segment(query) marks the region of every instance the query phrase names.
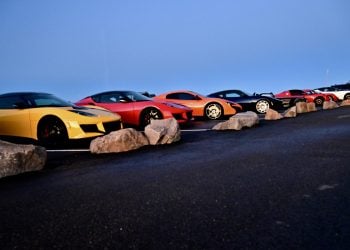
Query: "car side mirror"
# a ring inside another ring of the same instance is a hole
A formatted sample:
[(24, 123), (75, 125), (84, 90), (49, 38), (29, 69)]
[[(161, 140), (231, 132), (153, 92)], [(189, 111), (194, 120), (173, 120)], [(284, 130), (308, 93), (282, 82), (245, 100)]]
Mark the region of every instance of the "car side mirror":
[(119, 102), (122, 103), (127, 103), (130, 101), (126, 100), (128, 99), (123, 98), (119, 99)]
[(25, 104), (27, 103), (21, 102), (16, 102), (13, 106), (14, 108), (19, 109), (23, 109), (28, 107), (29, 106)]

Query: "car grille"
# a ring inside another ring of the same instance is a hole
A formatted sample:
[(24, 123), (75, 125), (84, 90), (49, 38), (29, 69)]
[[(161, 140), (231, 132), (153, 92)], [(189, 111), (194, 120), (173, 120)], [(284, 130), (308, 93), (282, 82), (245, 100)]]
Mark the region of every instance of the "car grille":
[(94, 132), (99, 132), (99, 131), (96, 124), (81, 124), (80, 126), (85, 133)]
[(103, 123), (103, 125), (106, 131), (106, 133), (109, 133), (113, 131), (118, 130), (122, 128), (122, 123), (119, 121), (115, 121), (113, 122), (109, 122)]
[(118, 130), (122, 128), (122, 123), (119, 121), (114, 121), (112, 122), (107, 122), (103, 123), (103, 124), (105, 131), (105, 132), (99, 130), (96, 124), (81, 124), (80, 126), (82, 130), (86, 133), (103, 133), (107, 134), (113, 131)]

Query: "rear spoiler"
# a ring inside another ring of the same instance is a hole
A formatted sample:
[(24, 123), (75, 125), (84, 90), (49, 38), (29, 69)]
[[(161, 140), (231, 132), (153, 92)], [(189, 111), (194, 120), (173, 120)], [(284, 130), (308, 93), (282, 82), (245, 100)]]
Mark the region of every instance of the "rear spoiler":
[(264, 96), (273, 97), (274, 98), (275, 97), (273, 93), (272, 92), (269, 92), (265, 93), (261, 93), (257, 95)]

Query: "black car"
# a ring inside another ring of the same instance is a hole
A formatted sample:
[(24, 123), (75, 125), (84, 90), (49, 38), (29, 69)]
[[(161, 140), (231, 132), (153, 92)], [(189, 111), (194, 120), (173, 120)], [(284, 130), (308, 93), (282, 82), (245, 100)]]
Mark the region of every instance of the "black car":
[(266, 113), (267, 109), (271, 108), (272, 109), (278, 110), (283, 108), (283, 102), (273, 97), (262, 94), (249, 94), (244, 92), (240, 90), (224, 90), (226, 91), (221, 91), (213, 93), (208, 95), (208, 97), (213, 97), (220, 98), (232, 101), (238, 103), (242, 106), (244, 111), (253, 111), (262, 114)]
[(350, 82), (343, 84), (337, 84), (330, 86), (333, 87), (339, 90), (350, 90)]

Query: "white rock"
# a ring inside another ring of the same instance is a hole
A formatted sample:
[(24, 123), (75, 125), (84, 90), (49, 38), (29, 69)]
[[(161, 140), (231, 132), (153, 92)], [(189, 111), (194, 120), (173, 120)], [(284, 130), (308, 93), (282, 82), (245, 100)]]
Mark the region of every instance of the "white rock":
[(218, 123), (211, 129), (216, 130), (240, 130), (244, 127), (251, 127), (259, 123), (259, 118), (257, 114), (251, 111), (247, 111), (247, 112), (238, 113), (230, 118), (228, 121)]
[(283, 116), (278, 112), (272, 109), (268, 109), (265, 115), (265, 120), (278, 120), (283, 118)]
[(136, 130), (132, 128), (128, 128), (115, 131), (112, 132), (107, 135), (96, 138), (90, 142), (90, 152), (98, 154), (103, 153), (115, 153), (128, 151), (137, 149), (141, 147), (149, 144), (147, 137), (143, 133)]
[(149, 141), (150, 145), (167, 144), (171, 144), (171, 143), (179, 141), (181, 138), (181, 133), (179, 125), (175, 118), (168, 118), (170, 119), (151, 120), (150, 124), (145, 127), (145, 134), (147, 137)]
[(0, 178), (2, 177), (19, 174), (24, 172), (37, 171), (43, 169), (47, 159), (47, 153), (45, 148), (39, 146), (29, 145), (15, 144), (3, 141), (0, 141)]

